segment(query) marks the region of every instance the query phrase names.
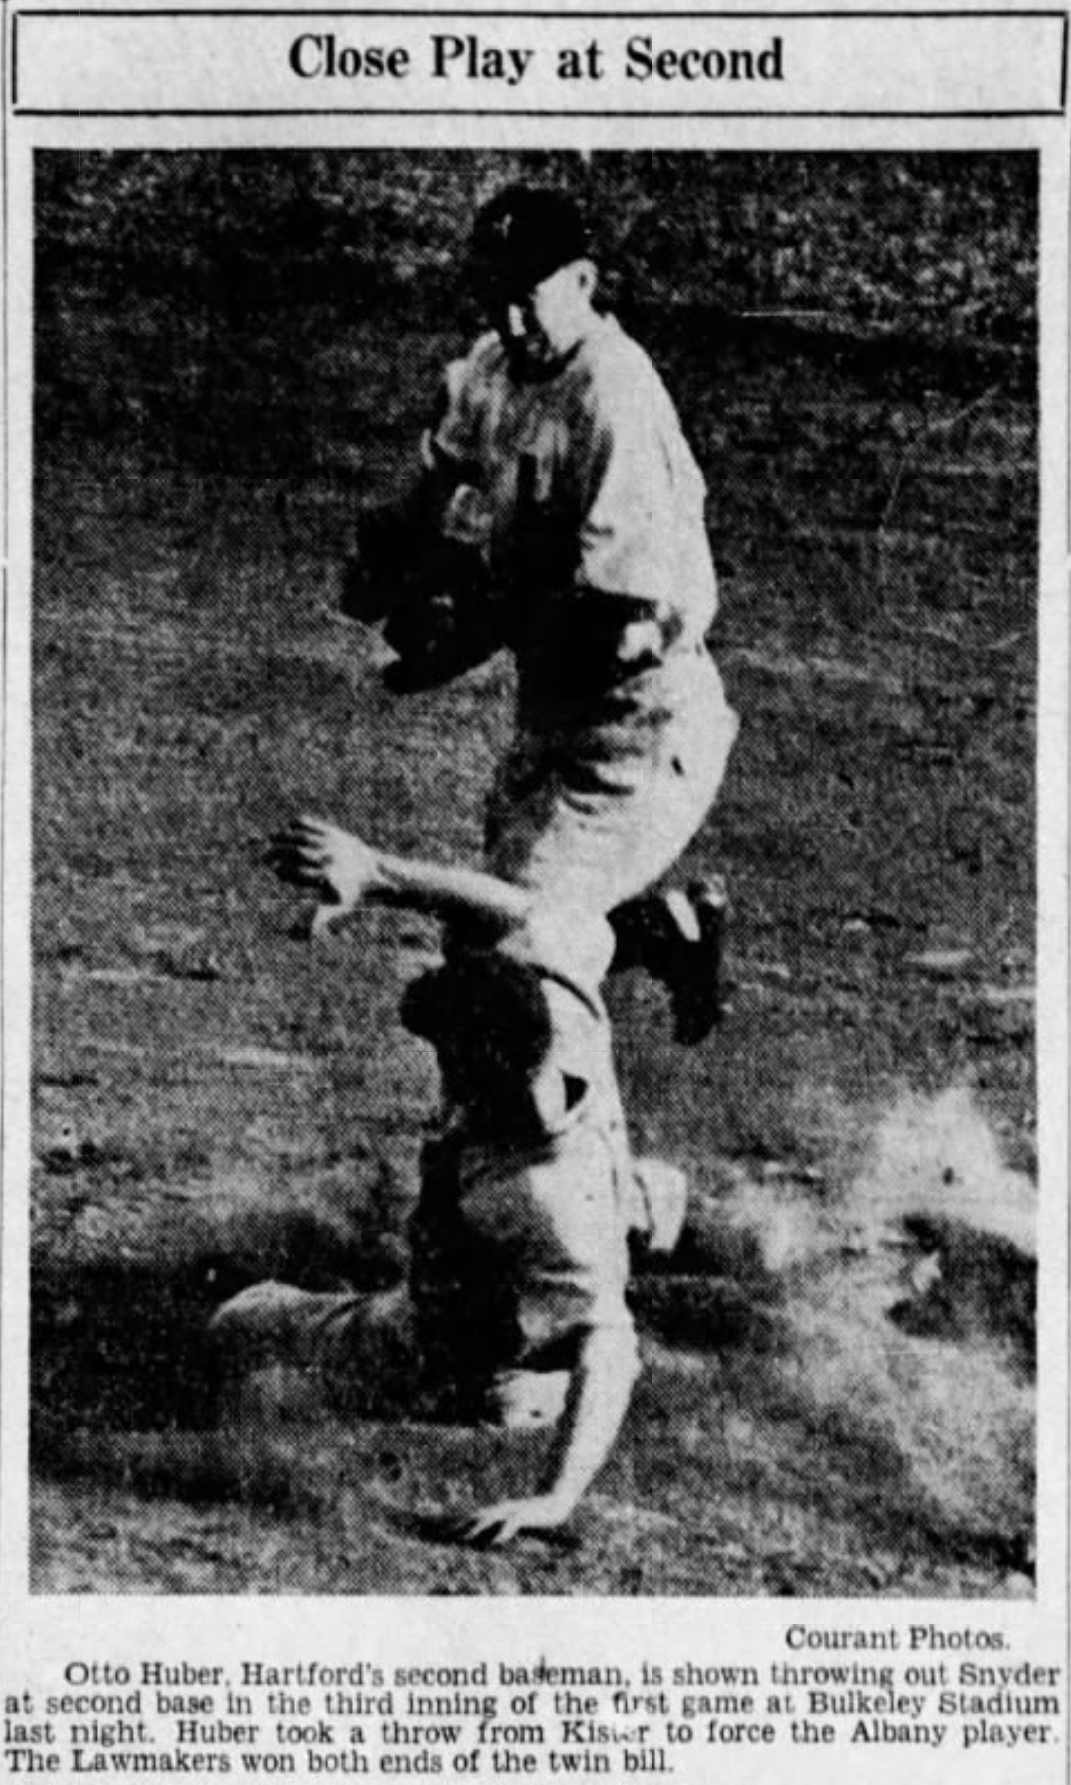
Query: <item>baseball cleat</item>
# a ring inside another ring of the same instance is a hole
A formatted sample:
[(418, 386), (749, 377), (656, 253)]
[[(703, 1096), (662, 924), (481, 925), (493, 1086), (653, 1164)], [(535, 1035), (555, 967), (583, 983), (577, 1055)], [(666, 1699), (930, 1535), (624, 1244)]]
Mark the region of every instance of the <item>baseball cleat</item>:
[(722, 976), (725, 931), (729, 908), (727, 889), (721, 875), (690, 883), (687, 894), (677, 891), (666, 893), (664, 902), (671, 928), (665, 946), (662, 976), (668, 988), (673, 1015), (675, 1040), (683, 1046), (696, 1046), (720, 1023), (724, 1008)]

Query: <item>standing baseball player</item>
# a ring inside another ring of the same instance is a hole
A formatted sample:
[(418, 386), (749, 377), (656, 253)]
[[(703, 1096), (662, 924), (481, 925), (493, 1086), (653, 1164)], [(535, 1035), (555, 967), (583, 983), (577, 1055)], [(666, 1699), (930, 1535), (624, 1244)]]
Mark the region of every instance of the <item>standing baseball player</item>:
[[(399, 689), (439, 682), (505, 642), (516, 656), (519, 696), (514, 740), (494, 786), (487, 817), (487, 865), (493, 873), (579, 914), (609, 915), (617, 940), (616, 967), (643, 965), (669, 987), (678, 1040), (698, 1042), (717, 1019), (720, 924), (724, 899), (717, 882), (662, 897), (643, 897), (674, 863), (706, 817), (720, 785), (738, 726), (704, 639), (716, 609), (716, 582), (704, 520), (705, 486), (663, 384), (644, 350), (594, 305), (597, 277), (587, 224), (573, 199), (557, 191), (511, 186), (478, 213), (472, 243), (472, 274), (492, 329), (447, 370), (438, 415), (422, 441), (422, 483), (402, 514), (369, 522), (365, 557), (351, 569), (345, 606), (359, 618), (387, 617), (386, 636), (400, 654), (391, 679)], [(383, 595), (401, 550), (410, 560), (394, 598)]]

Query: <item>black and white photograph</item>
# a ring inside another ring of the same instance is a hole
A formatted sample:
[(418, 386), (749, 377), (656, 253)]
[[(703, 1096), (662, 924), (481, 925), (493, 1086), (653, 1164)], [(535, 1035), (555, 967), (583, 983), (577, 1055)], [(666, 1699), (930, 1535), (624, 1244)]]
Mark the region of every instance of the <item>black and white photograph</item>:
[(38, 1595), (496, 1595), (1030, 1601), (1035, 1582), (1037, 1095), (1035, 1064), (1039, 422), (1039, 156), (1033, 151), (36, 148), (33, 159), (31, 1592)]

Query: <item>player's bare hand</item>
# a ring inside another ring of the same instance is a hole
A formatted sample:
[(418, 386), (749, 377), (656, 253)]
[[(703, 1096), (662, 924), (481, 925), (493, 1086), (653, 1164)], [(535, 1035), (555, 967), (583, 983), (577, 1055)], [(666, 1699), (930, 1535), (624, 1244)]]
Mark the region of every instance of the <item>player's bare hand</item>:
[(524, 1531), (548, 1530), (555, 1529), (565, 1522), (573, 1509), (572, 1505), (552, 1494), (548, 1493), (524, 1498), (499, 1502), (458, 1520), (453, 1530), (458, 1539), (482, 1547), (500, 1547), (510, 1542)]
[(320, 900), (307, 929), (312, 938), (346, 918), (362, 900), (375, 891), (380, 883), (378, 852), (355, 836), (325, 821), (306, 814), (292, 822), (287, 829), (272, 838), (265, 858), (283, 881), (315, 893)]

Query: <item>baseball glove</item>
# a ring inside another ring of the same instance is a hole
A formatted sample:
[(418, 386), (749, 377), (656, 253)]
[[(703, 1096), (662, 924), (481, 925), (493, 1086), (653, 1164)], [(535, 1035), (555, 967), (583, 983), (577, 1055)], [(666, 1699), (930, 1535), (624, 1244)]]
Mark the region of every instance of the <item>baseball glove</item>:
[(384, 640), (398, 655), (384, 672), (384, 681), (394, 692), (410, 692), (441, 685), (490, 656), (504, 641), (500, 605), (494, 598), (485, 560), (479, 550), (436, 533), (424, 519), (401, 509), (369, 512), (361, 524), (357, 553), (344, 564), (340, 606), (345, 614), (366, 624), (382, 624)]
[(421, 529), (415, 515), (401, 507), (366, 510), (360, 518), (355, 549), (343, 563), (339, 606), (343, 614), (364, 624), (373, 625), (384, 621), (397, 603), (404, 583), (408, 580), (414, 537), (420, 537)]

